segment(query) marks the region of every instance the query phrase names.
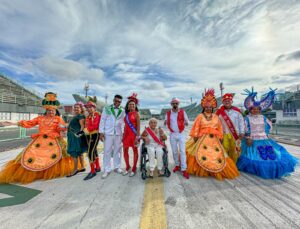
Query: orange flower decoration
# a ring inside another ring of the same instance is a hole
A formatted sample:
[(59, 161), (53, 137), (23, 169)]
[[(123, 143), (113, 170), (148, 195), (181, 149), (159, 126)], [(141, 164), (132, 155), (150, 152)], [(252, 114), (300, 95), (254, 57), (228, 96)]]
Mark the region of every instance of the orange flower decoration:
[(204, 96), (201, 101), (201, 105), (203, 108), (208, 107), (216, 108), (217, 106), (217, 101), (215, 97), (214, 92), (215, 92), (214, 89), (207, 89), (209, 90), (205, 90), (205, 92)]

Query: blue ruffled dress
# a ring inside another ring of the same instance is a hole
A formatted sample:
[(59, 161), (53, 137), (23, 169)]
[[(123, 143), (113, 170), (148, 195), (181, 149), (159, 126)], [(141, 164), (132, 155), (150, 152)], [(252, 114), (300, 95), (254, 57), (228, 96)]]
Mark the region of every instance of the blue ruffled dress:
[(267, 118), (262, 115), (250, 115), (245, 118), (246, 124), (246, 134), (252, 138), (253, 142), (251, 146), (247, 146), (245, 138), (242, 142), (242, 153), (237, 163), (237, 166), (239, 170), (259, 176), (266, 179), (271, 179), (280, 178), (288, 175), (294, 171), (298, 161), (298, 159), (293, 156), (282, 146), (267, 136), (269, 133), (271, 128), (271, 124)]

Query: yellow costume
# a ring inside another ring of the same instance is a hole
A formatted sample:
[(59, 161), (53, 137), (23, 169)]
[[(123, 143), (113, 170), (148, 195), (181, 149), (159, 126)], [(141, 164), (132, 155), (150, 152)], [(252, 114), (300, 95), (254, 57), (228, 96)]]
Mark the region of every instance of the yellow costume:
[(241, 148), (240, 146), (241, 142), (240, 140), (236, 141), (232, 135), (231, 133), (225, 133), (224, 135), (223, 142), (223, 146), (225, 150), (231, 159), (236, 163), (239, 157), (241, 152)]

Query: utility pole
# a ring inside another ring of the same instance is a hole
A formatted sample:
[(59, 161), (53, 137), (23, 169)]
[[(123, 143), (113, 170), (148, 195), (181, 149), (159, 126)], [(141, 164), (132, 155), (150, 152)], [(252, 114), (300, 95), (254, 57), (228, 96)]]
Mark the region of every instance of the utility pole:
[(105, 97), (105, 102), (107, 105), (108, 96), (106, 92)]
[(85, 96), (87, 99), (87, 95), (89, 90), (89, 84), (86, 82), (84, 86)]
[(219, 85), (221, 93), (221, 98), (223, 96), (223, 92), (224, 88), (222, 81)]

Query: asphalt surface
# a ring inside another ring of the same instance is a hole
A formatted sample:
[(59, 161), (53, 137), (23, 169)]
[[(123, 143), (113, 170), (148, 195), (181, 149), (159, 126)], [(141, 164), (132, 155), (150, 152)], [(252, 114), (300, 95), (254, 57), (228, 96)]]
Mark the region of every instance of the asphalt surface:
[[(184, 179), (180, 173), (173, 174), (168, 178), (160, 178), (156, 177), (152, 180), (143, 181), (139, 173), (134, 177), (123, 176), (112, 172), (106, 179), (101, 179), (100, 173), (90, 181), (82, 181), (88, 171), (77, 175), (71, 178), (63, 178), (46, 181), (37, 181), (25, 186), (42, 192), (27, 202), (22, 204), (0, 208), (0, 222), (1, 228), (103, 228), (183, 228), (228, 228), (232, 229), (239, 228), (299, 228), (300, 222), (300, 170), (298, 169), (291, 176), (277, 180), (265, 180), (255, 176), (243, 173), (235, 180), (218, 181), (213, 178), (201, 178), (193, 176), (188, 180)], [(3, 152), (0, 155), (0, 167), (20, 153), (21, 149)], [(291, 153), (300, 158), (300, 147), (288, 145), (283, 145)], [(1, 184), (0, 186), (0, 201), (10, 196), (1, 193)], [(170, 168), (172, 169), (175, 163), (169, 153)], [(162, 222), (159, 226), (156, 222)], [(167, 144), (170, 149), (168, 140)]]
[(6, 151), (8, 150), (15, 149), (21, 147), (25, 147), (31, 140), (30, 135), (31, 137), (31, 134), (37, 133), (37, 128), (30, 129), (26, 129), (26, 138), (20, 139), (20, 129), (18, 128), (0, 128), (0, 152)]

